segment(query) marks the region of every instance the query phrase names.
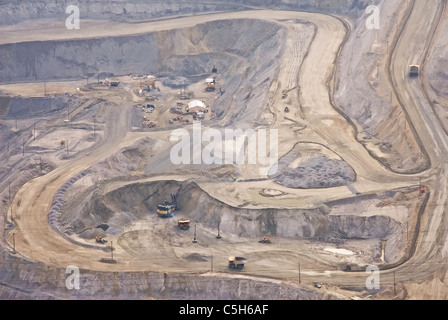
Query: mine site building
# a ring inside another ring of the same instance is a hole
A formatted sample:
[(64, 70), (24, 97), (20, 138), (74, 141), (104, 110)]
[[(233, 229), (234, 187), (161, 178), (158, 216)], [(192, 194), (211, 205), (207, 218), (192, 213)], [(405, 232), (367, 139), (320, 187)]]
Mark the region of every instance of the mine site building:
[(205, 113), (208, 112), (206, 105), (203, 101), (196, 100), (192, 100), (194, 101), (189, 102), (187, 108), (187, 112), (197, 112), (195, 113), (201, 112)]

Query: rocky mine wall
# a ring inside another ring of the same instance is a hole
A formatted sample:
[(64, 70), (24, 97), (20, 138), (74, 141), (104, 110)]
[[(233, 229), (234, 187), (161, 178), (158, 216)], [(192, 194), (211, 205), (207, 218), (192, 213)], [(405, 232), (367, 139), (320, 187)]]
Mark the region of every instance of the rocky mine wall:
[(68, 202), (65, 208), (62, 204), (59, 209), (62, 213), (59, 220), (53, 220), (54, 224), (58, 224), (60, 230), (70, 230), (85, 237), (92, 238), (97, 234), (93, 231), (82, 232), (88, 226), (106, 226), (112, 232), (121, 232), (134, 221), (144, 219), (154, 215), (154, 211), (158, 204), (163, 203), (179, 187), (181, 188), (178, 198), (179, 209), (177, 215), (183, 215), (213, 230), (219, 223), (221, 232), (242, 237), (259, 237), (265, 235), (331, 241), (338, 239), (386, 239), (396, 234), (401, 234), (403, 226), (398, 222), (388, 217), (382, 216), (365, 217), (350, 215), (346, 216), (330, 215), (328, 209), (323, 208), (303, 210), (281, 209), (246, 209), (229, 206), (211, 197), (194, 182), (159, 181), (155, 182), (129, 184), (104, 195), (95, 186), (88, 191), (82, 193), (81, 197), (85, 201), (79, 202), (77, 197)]
[[(84, 300), (97, 299), (135, 299), (214, 300), (230, 299), (235, 300), (256, 300), (265, 298), (269, 300), (311, 300), (336, 299), (337, 297), (322, 292), (308, 284), (304, 284), (299, 286), (278, 281), (272, 281), (248, 277), (235, 277), (218, 274), (186, 274), (142, 272), (118, 273), (94, 271), (79, 269), (79, 289), (70, 286), (71, 269), (53, 267), (27, 261), (8, 254), (4, 249), (0, 249), (0, 258), (2, 262), (0, 266), (0, 300), (10, 300), (37, 299), (41, 300), (64, 299), (80, 299)], [(67, 288), (67, 278), (69, 282), (69, 286)], [(264, 293), (260, 297), (260, 292)]]
[[(232, 65), (241, 61), (237, 57), (245, 59), (257, 54), (259, 50), (266, 51), (266, 45), (273, 47), (271, 39), (275, 37), (280, 28), (278, 25), (257, 20), (231, 20), (210, 22), (189, 28), (137, 35), (65, 41), (51, 41), (29, 42), (0, 45), (0, 82), (36, 81), (85, 79), (89, 77), (95, 80), (103, 80), (108, 75), (151, 74), (170, 76), (184, 76), (188, 77), (200, 74), (210, 73), (214, 63), (219, 63), (218, 67), (221, 73), (231, 69)], [(208, 53), (215, 53), (219, 55), (218, 61), (214, 61)], [(282, 46), (275, 41), (276, 48)]]
[(141, 19), (148, 19), (176, 15), (191, 14), (214, 11), (231, 11), (242, 10), (251, 6), (279, 9), (317, 11), (357, 15), (369, 5), (379, 1), (357, 0), (254, 0), (205, 1), (197, 0), (164, 2), (152, 0), (148, 1), (135, 0), (127, 1), (101, 1), (97, 0), (81, 1), (66, 0), (60, 1), (37, 1), (25, 0), (13, 1), (1, 0), (0, 5), (0, 24), (9, 25), (32, 19), (44, 19), (48, 18), (59, 19), (64, 23), (68, 16), (65, 9), (70, 5), (78, 5), (80, 12), (80, 17), (87, 19), (114, 19), (122, 21)]

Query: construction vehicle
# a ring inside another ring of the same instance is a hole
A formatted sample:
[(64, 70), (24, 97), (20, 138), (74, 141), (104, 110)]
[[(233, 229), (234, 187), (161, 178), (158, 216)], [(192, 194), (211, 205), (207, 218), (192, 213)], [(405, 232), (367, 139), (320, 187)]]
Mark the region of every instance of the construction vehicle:
[(409, 74), (411, 77), (415, 77), (419, 76), (419, 67), (420, 69), (419, 65), (410, 65)]
[(103, 244), (107, 242), (107, 240), (103, 238), (104, 237), (98, 235), (95, 239), (97, 243), (99, 243)]
[(243, 269), (244, 266), (247, 261), (247, 259), (242, 257), (229, 257), (229, 268), (233, 269), (237, 269), (239, 270)]
[(183, 119), (183, 117), (179, 116), (177, 117), (175, 117), (169, 120), (169, 123), (172, 124), (175, 122), (181, 122)]
[(156, 126), (156, 123), (151, 121), (147, 119), (146, 118), (143, 122), (142, 127), (145, 128), (152, 128)]
[(206, 86), (205, 91), (208, 92), (214, 92), (215, 90), (215, 79), (213, 78), (207, 78), (206, 81)]
[(267, 237), (265, 237), (257, 242), (262, 243), (271, 244), (272, 242), (271, 238)]
[(116, 87), (120, 84), (120, 80), (119, 79), (115, 77), (116, 78), (113, 78), (109, 80), (108, 81), (110, 87)]
[(178, 210), (177, 200), (177, 196), (180, 190), (180, 186), (175, 193), (176, 194), (171, 193), (171, 202), (167, 201), (166, 201), (162, 204), (157, 206), (157, 212), (160, 217), (172, 217), (175, 210)]
[(151, 113), (155, 110), (155, 106), (150, 104), (147, 104), (147, 108), (146, 111), (147, 113)]
[(183, 230), (188, 230), (190, 226), (190, 219), (186, 218), (181, 218), (183, 219), (178, 219), (178, 227)]
[(182, 109), (181, 107), (173, 107), (171, 108), (170, 109), (170, 113), (177, 114), (183, 114)]

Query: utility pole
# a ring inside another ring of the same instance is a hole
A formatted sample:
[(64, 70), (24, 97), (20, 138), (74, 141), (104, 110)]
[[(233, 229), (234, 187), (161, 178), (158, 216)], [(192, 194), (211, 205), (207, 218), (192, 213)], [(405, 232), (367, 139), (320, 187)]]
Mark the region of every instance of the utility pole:
[(13, 253), (16, 253), (15, 246), (15, 233), (12, 234), (13, 248)]
[(216, 237), (217, 239), (221, 239), (220, 230), (219, 226), (220, 228), (220, 223), (218, 223), (218, 235)]
[(44, 96), (46, 96), (46, 82), (44, 82)]
[(409, 242), (408, 239), (409, 241), (408, 236), (409, 233), (408, 228), (408, 224), (410, 223), (406, 222), (406, 240), (408, 245), (409, 243)]
[(66, 148), (67, 156), (69, 156), (69, 149), (68, 144), (68, 140), (66, 140)]
[(25, 152), (24, 151), (25, 142), (23, 137), (23, 157)]
[(394, 296), (396, 296), (396, 283), (395, 272), (393, 272), (393, 277), (394, 281), (393, 284), (394, 292)]
[(36, 123), (34, 123), (33, 130), (33, 139), (35, 142), (36, 134)]
[(94, 136), (95, 138), (96, 132), (96, 115), (93, 116), (94, 120), (94, 127), (93, 128)]
[(211, 256), (211, 272), (213, 272), (213, 253)]
[(71, 127), (72, 125), (70, 119), (70, 115), (69, 104), (67, 104), (67, 120), (69, 123)]
[(192, 242), (195, 243), (197, 243), (196, 234), (196, 224), (195, 227), (194, 238)]
[(300, 262), (298, 262), (298, 266), (299, 276), (299, 284), (301, 284), (301, 273)]
[(111, 261), (113, 261), (113, 252), (114, 248), (113, 247), (113, 243), (111, 240)]

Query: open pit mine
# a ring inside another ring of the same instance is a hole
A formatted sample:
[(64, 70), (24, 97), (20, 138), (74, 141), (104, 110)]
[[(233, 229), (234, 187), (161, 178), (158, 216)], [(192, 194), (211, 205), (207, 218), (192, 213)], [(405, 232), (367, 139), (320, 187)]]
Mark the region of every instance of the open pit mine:
[(0, 300), (51, 299), (249, 300), (448, 299), (448, 252), (446, 211), (448, 207), (448, 99), (447, 78), (448, 33), (447, 0), (371, 0), (178, 1), (102, 0), (63, 1), (1, 1), (0, 6), (0, 263)]

